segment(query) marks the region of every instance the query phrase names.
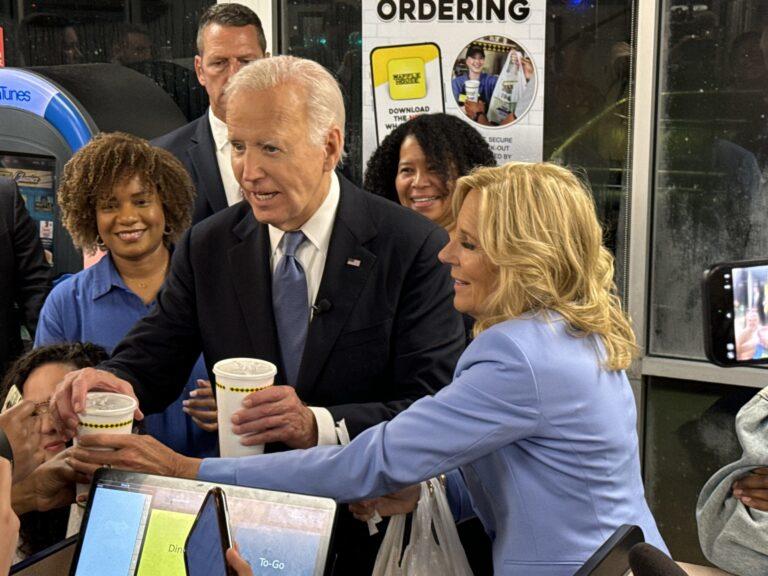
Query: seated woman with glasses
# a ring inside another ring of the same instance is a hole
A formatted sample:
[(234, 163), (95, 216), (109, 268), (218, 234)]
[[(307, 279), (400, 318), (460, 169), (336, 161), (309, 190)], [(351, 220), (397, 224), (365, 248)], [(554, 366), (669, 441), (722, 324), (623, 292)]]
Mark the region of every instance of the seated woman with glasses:
[[(194, 193), (192, 182), (181, 163), (169, 153), (137, 137), (121, 133), (99, 135), (77, 152), (65, 167), (57, 194), (63, 222), (77, 246), (87, 252), (103, 251), (103, 258), (96, 264), (60, 282), (49, 295), (41, 311), (34, 346), (63, 342), (88, 341), (104, 346), (110, 353), (136, 322), (151, 311), (168, 270), (172, 245), (190, 225)], [(201, 355), (192, 371), (183, 394), (161, 414), (150, 414), (143, 420), (146, 432), (174, 450), (186, 455), (209, 456), (217, 454), (217, 413), (206, 370)]]
[(12, 364), (2, 383), (3, 406), (7, 408), (22, 400), (28, 400), (36, 403), (36, 414), (40, 419), (40, 444), (44, 454), (44, 463), (34, 472), (12, 487), (12, 505), (21, 522), (19, 544), (14, 561), (18, 561), (57, 542), (65, 537), (70, 504), (74, 499), (74, 472), (65, 461), (65, 439), (56, 431), (48, 411), (50, 399), (58, 382), (70, 371), (95, 366), (109, 357), (102, 347), (87, 343), (69, 343), (41, 347), (28, 352)]

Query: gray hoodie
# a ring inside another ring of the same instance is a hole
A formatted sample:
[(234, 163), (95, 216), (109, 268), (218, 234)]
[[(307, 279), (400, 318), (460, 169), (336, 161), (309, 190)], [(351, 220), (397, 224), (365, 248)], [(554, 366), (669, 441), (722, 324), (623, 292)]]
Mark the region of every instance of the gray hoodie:
[(743, 450), (742, 457), (737, 461), (722, 468), (711, 477), (703, 488), (698, 500), (696, 516), (701, 547), (706, 557), (716, 565), (739, 576), (763, 576), (768, 574), (768, 513), (746, 507), (737, 499), (733, 497), (731, 489), (734, 481), (746, 475), (754, 468), (768, 466), (768, 388), (763, 388), (736, 415), (736, 433)]

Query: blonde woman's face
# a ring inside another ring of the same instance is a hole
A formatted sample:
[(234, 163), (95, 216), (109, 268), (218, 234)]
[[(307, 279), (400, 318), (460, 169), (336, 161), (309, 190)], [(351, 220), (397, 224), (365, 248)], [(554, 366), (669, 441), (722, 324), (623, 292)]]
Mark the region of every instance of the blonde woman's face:
[(497, 285), (498, 279), (498, 267), (494, 265), (480, 247), (478, 239), (478, 219), (480, 203), (480, 193), (472, 189), (465, 198), (458, 216), (456, 226), (452, 232), (450, 242), (439, 254), (440, 261), (451, 266), (451, 275), (454, 281), (454, 306), (458, 311), (477, 318), (486, 311), (488, 298)]

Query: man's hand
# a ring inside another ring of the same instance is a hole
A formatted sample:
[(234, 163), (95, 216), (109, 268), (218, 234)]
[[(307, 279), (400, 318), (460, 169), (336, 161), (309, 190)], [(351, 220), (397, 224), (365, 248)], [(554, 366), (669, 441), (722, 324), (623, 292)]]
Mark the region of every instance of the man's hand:
[[(89, 477), (100, 467), (105, 466), (166, 476), (194, 479), (197, 475), (201, 460), (184, 456), (174, 451), (152, 437), (147, 435), (123, 434), (92, 434), (78, 438), (78, 446), (74, 448), (67, 460), (76, 471)], [(111, 447), (112, 451), (98, 450)]]
[(3, 458), (0, 458), (0, 574), (8, 574), (17, 547), (19, 528), (19, 520), (11, 506), (11, 499), (12, 481), (11, 466), (9, 462)]
[(232, 415), (233, 431), (237, 434), (249, 434), (241, 439), (242, 445), (252, 445), (276, 442), (281, 442), (292, 448), (308, 448), (318, 445), (318, 432), (314, 413), (301, 402), (292, 386), (271, 386), (250, 394), (242, 401), (243, 407)]
[(229, 566), (235, 571), (238, 576), (254, 576), (251, 567), (246, 560), (243, 559), (236, 546), (226, 551), (226, 559)]
[(768, 468), (757, 468), (748, 475), (736, 481), (733, 486), (733, 495), (741, 501), (745, 506), (763, 511), (768, 512)]
[(365, 500), (350, 504), (349, 508), (355, 518), (362, 521), (366, 521), (372, 517), (376, 511), (382, 517), (408, 513), (413, 511), (420, 498), (421, 492), (420, 484), (416, 484), (394, 493), (370, 500)]
[(74, 502), (75, 498), (76, 471), (65, 461), (73, 448), (69, 448), (38, 467), (26, 478), (13, 486), (12, 495), (12, 503), (14, 511), (20, 515), (32, 511), (46, 511), (65, 506)]
[(0, 415), (0, 428), (5, 434), (11, 446), (14, 461), (13, 470), (13, 481), (17, 482), (23, 479), (43, 462), (45, 452), (40, 440), (41, 419), (34, 416), (35, 408), (35, 403), (27, 400), (18, 404)]
[[(85, 368), (67, 374), (62, 382), (58, 383), (50, 404), (50, 412), (57, 430), (68, 439), (73, 438), (76, 433), (79, 421), (76, 414), (84, 410), (86, 395), (90, 390), (96, 390), (120, 393), (136, 398), (132, 385), (128, 382), (106, 371), (93, 368)], [(143, 413), (137, 408), (134, 414), (134, 419), (139, 420), (143, 419)]]
[(217, 416), (217, 407), (210, 381), (199, 379), (196, 381), (198, 388), (190, 392), (190, 399), (183, 400), (183, 411), (191, 417), (194, 423), (204, 431), (213, 432), (218, 429)]

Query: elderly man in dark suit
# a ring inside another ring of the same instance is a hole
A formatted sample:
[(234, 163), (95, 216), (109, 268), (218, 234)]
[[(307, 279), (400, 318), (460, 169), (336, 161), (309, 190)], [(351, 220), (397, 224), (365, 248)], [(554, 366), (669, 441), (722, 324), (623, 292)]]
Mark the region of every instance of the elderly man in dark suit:
[(22, 351), (20, 329), (23, 324), (33, 337), (42, 305), (51, 287), (51, 270), (45, 259), (37, 227), (29, 214), (13, 180), (0, 177), (0, 379), (5, 372), (8, 363), (16, 358)]
[[(176, 248), (169, 274), (154, 311), (136, 325), (103, 368), (72, 373), (57, 388), (53, 411), (71, 435), (88, 389), (99, 388), (137, 395), (142, 410), (158, 412), (177, 397), (192, 364), (202, 349), (209, 372), (216, 361), (236, 356), (266, 359), (278, 365), (277, 386), (250, 394), (233, 418), (234, 432), (252, 434), (242, 441), (254, 444), (279, 442), (293, 449), (337, 442), (334, 423), (344, 419), (351, 436), (394, 416), (416, 400), (447, 385), (465, 341), (462, 319), (452, 306), (453, 290), (449, 270), (436, 259), (447, 238), (445, 231), (417, 213), (356, 188), (334, 172), (343, 151), (344, 109), (340, 88), (327, 71), (313, 61), (284, 56), (260, 60), (246, 67), (229, 83), (227, 121), (235, 171), (246, 201), (221, 212), (192, 228)], [(123, 447), (110, 444), (115, 438), (94, 439), (120, 449), (113, 453), (79, 450), (72, 462), (86, 473), (102, 463), (194, 478), (201, 462), (170, 453), (148, 437), (127, 438)], [(364, 574), (374, 559), (365, 525), (342, 519), (337, 539), (340, 552), (337, 574)]]
[(152, 141), (153, 145), (166, 149), (180, 160), (190, 175), (198, 192), (193, 213), (193, 224), (241, 200), (240, 189), (232, 170), (230, 161), (231, 149), (227, 138), (224, 88), (231, 77), (243, 66), (252, 61), (267, 56), (266, 41), (260, 18), (250, 9), (237, 3), (226, 3), (212, 5), (203, 13), (198, 24), (197, 41), (198, 54), (195, 58), (195, 69), (199, 82), (206, 90), (211, 105), (204, 115), (190, 123)]

